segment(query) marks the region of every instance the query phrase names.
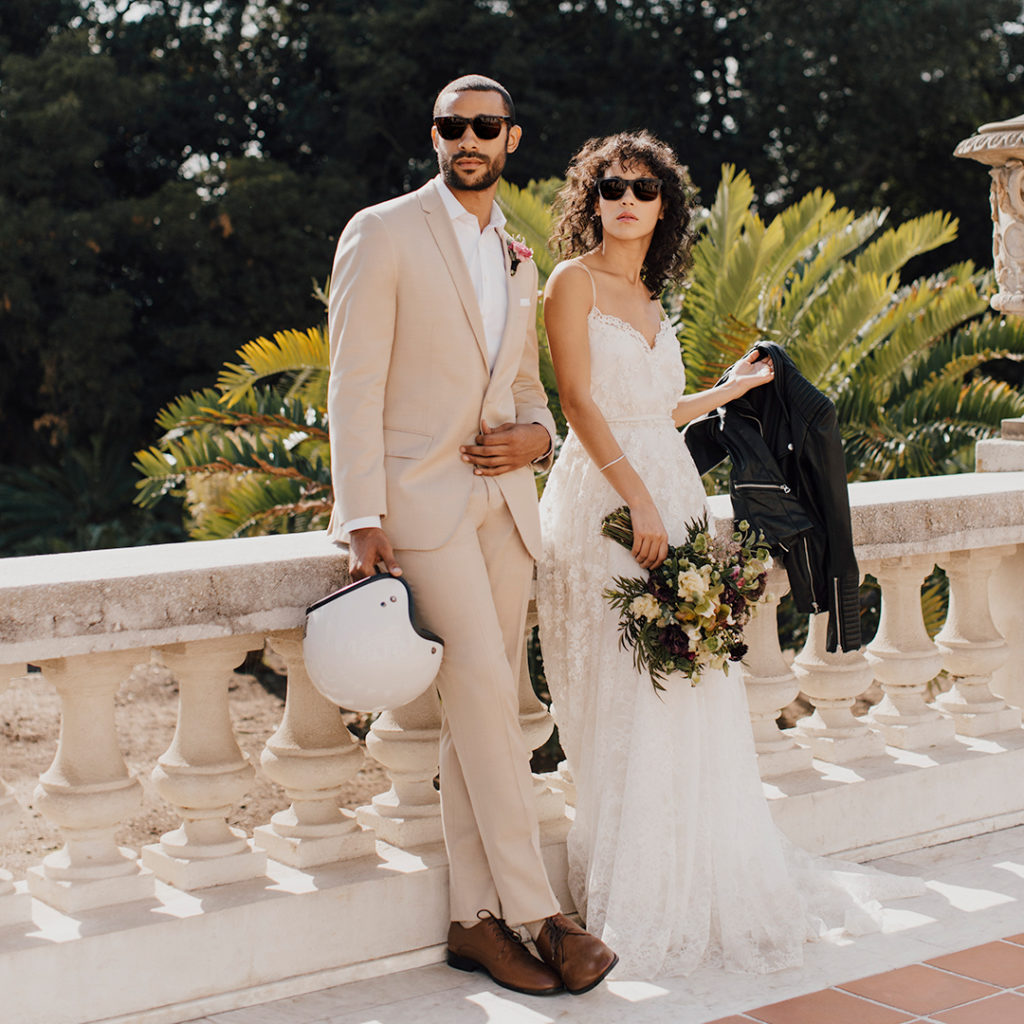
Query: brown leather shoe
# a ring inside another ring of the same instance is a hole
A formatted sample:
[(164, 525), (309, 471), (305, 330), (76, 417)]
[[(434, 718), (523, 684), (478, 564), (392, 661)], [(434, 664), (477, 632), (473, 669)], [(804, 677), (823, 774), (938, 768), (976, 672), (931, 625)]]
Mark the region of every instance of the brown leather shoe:
[(556, 971), (561, 978), (567, 991), (575, 995), (590, 991), (602, 981), (618, 962), (618, 956), (603, 942), (558, 912), (545, 920), (536, 943), (537, 950), (544, 962)]
[(557, 974), (534, 957), (526, 948), (520, 935), (489, 911), (483, 910), (478, 913), (481, 923), (468, 929), (458, 922), (451, 923), (448, 935), (447, 963), (454, 968), (469, 972), (483, 970), (500, 986), (521, 993), (540, 996), (555, 995), (563, 990), (562, 982)]

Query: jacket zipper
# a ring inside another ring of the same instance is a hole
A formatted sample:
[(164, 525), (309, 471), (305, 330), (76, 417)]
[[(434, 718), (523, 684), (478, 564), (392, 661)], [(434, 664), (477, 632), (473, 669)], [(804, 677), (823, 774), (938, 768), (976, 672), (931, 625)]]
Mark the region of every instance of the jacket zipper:
[(837, 633), (840, 649), (845, 650), (842, 610), (840, 605), (839, 582), (838, 577), (833, 577), (834, 603), (837, 628)]
[(811, 587), (812, 603), (812, 611), (816, 614), (820, 612), (820, 608), (814, 597), (815, 592), (814, 587), (814, 580), (809, 552), (809, 548), (807, 538), (803, 537), (803, 549), (805, 557), (805, 562)]
[(756, 426), (759, 434), (763, 437), (763, 427), (761, 421), (756, 417), (747, 413), (742, 413), (736, 413), (741, 417), (753, 422)]
[(751, 489), (761, 489), (780, 490), (784, 493), (791, 493), (790, 487), (785, 484), (772, 484), (742, 483), (734, 485), (734, 490)]

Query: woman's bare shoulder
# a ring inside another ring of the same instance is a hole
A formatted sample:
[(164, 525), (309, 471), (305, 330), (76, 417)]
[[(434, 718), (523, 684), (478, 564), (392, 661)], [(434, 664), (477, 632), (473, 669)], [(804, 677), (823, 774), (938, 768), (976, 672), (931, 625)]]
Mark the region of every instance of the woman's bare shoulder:
[(554, 295), (559, 302), (563, 301), (573, 305), (585, 300), (588, 306), (592, 305), (593, 293), (593, 281), (589, 269), (578, 258), (560, 262), (554, 269), (549, 277), (545, 291), (545, 298), (549, 299)]

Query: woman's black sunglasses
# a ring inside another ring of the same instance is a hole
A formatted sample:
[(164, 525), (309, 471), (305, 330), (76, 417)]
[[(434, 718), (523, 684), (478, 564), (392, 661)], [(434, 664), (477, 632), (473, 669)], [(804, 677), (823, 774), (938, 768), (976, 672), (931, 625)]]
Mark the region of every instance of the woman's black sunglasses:
[(638, 201), (645, 202), (653, 201), (660, 194), (662, 183), (660, 179), (652, 177), (644, 177), (629, 179), (614, 176), (598, 179), (597, 188), (602, 198), (608, 201), (617, 201), (624, 196), (627, 188), (631, 188), (634, 196)]
[(439, 116), (433, 118), (433, 122), (440, 136), (447, 141), (453, 141), (461, 138), (467, 127), (471, 127), (475, 136), (481, 140), (494, 140), (499, 134), (504, 123), (512, 124), (512, 118), (506, 115), (489, 115), (481, 114), (471, 119), (458, 116)]

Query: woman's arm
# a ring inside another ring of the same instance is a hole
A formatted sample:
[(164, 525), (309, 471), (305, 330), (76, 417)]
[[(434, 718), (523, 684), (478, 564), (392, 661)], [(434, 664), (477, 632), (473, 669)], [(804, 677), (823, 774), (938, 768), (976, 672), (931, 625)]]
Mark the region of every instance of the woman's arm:
[(634, 535), (632, 555), (646, 569), (656, 568), (668, 554), (667, 533), (649, 491), (622, 451), (592, 395), (588, 330), (588, 316), (592, 302), (592, 286), (586, 270), (570, 262), (559, 264), (550, 277), (545, 291), (544, 320), (563, 413), (586, 451), (630, 509)]
[(753, 351), (735, 365), (727, 381), (718, 386), (682, 397), (673, 411), (675, 426), (680, 427), (701, 416), (739, 397), (752, 388), (765, 384), (773, 379), (774, 369), (770, 357), (759, 358), (759, 352)]

